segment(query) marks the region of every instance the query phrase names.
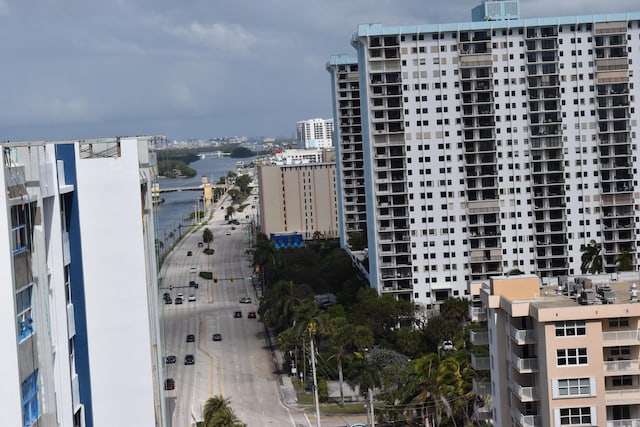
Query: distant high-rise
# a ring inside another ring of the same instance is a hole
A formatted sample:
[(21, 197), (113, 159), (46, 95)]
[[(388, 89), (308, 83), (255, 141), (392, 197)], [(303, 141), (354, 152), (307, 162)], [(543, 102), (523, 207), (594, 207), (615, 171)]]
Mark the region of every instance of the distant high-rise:
[[(638, 154), (638, 113), (633, 104), (640, 94), (640, 13), (525, 19), (520, 19), (517, 1), (483, 3), (483, 19), (463, 23), (402, 26), (360, 25), (350, 41), (357, 51), (356, 60), (333, 56), (327, 67), (332, 75), (338, 154), (340, 197), (344, 211), (340, 215), (341, 225), (347, 232), (348, 210), (358, 207), (348, 194), (365, 194), (371, 286), (381, 292), (416, 301), (431, 311), (448, 297), (466, 295), (468, 283), (517, 270), (538, 275), (544, 283), (555, 281), (557, 277), (581, 272), (582, 247), (594, 240), (601, 245), (606, 273), (616, 271), (619, 258), (629, 254), (637, 270), (637, 238), (638, 170), (634, 165)], [(364, 190), (353, 190), (346, 163), (361, 156), (364, 165), (351, 168)]]
[(161, 324), (158, 320), (158, 297), (154, 215), (151, 190), (155, 177), (155, 157), (151, 145), (157, 138), (138, 137), (94, 140), (51, 142), (1, 143), (3, 170), (1, 175), (0, 218), (0, 345), (4, 349), (0, 358), (0, 410), (4, 426), (114, 426), (119, 425), (166, 426), (168, 412), (162, 390), (164, 366)]
[(296, 123), (298, 148), (303, 149), (314, 149), (331, 148), (333, 145), (333, 119), (323, 119), (318, 118), (308, 120), (300, 121)]

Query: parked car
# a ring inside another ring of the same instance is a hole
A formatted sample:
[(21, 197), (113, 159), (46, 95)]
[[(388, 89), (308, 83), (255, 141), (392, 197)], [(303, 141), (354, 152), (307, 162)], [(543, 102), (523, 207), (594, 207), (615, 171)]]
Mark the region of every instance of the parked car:
[(256, 318), (257, 316), (256, 317), (256, 312), (252, 312), (254, 311), (248, 313), (248, 318)]
[(166, 356), (166, 363), (169, 364), (176, 363), (176, 356), (174, 355), (168, 355), (170, 356)]
[(250, 304), (251, 302), (251, 298), (249, 297), (242, 297), (239, 301), (240, 303), (245, 304)]
[(186, 337), (186, 342), (195, 342), (195, 335), (193, 334), (188, 334)]
[(442, 344), (442, 350), (446, 351), (455, 350), (455, 348), (453, 342), (449, 340), (445, 340)]
[(167, 378), (165, 381), (165, 390), (174, 390), (175, 388), (175, 381), (171, 378)]
[(212, 340), (215, 341), (221, 341), (222, 339), (222, 337), (220, 333), (214, 333), (212, 336)]
[(235, 311), (234, 314), (234, 318), (241, 318), (242, 316), (242, 312), (240, 311)]
[(185, 357), (184, 364), (187, 365), (192, 365), (196, 362), (195, 361), (194, 355), (190, 354), (187, 354)]

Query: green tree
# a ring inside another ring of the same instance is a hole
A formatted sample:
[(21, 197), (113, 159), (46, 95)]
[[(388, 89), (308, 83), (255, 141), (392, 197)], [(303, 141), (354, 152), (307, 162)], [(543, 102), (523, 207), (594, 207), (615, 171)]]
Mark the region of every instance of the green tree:
[(444, 301), (440, 307), (440, 315), (446, 319), (454, 319), (460, 321), (465, 320), (468, 316), (469, 299), (460, 298), (449, 298)]
[(202, 241), (207, 244), (207, 249), (209, 249), (209, 246), (212, 241), (213, 243), (213, 235), (212, 231), (208, 228), (205, 228), (203, 231)]
[(590, 272), (594, 274), (600, 273), (603, 269), (603, 258), (601, 252), (601, 245), (592, 239), (588, 245), (582, 245), (581, 248), (582, 255), (581, 258), (581, 270), (583, 274)]
[(231, 205), (226, 208), (226, 214), (228, 218), (228, 219), (232, 219), (233, 216), (236, 211), (236, 209)]
[(618, 258), (617, 263), (617, 267), (618, 271), (632, 271), (633, 269), (633, 259), (631, 255), (628, 251), (623, 251)]
[(367, 235), (366, 230), (362, 231), (353, 231), (348, 234), (348, 244), (352, 251), (356, 251), (361, 250), (367, 247), (368, 243), (367, 242)]
[(206, 402), (203, 411), (204, 427), (246, 427), (246, 425), (239, 420), (230, 406), (230, 400), (219, 395), (209, 398)]

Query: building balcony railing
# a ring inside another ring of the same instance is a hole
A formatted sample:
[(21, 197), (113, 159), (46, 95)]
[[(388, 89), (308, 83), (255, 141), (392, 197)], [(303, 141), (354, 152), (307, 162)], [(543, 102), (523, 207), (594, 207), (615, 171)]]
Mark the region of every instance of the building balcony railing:
[(608, 420), (606, 426), (607, 427), (640, 427), (640, 419), (623, 419), (619, 420)]
[(517, 408), (512, 408), (512, 416), (520, 426), (527, 427), (534, 427), (541, 426), (542, 418), (538, 415), (525, 415), (520, 412)]
[(489, 354), (471, 354), (471, 365), (473, 369), (478, 370), (489, 370), (490, 368), (490, 359), (488, 355)]
[(492, 416), (492, 411), (490, 406), (486, 405), (475, 405), (474, 408), (474, 414), (475, 418), (479, 421), (487, 421), (491, 420)]
[(489, 379), (485, 378), (472, 378), (472, 389), (475, 394), (479, 396), (487, 395), (491, 395), (491, 383)]
[(623, 389), (613, 390), (606, 390), (605, 393), (606, 405), (619, 405), (636, 404), (640, 398), (640, 390), (634, 387), (634, 388)]
[(636, 330), (632, 330), (630, 331), (615, 331), (603, 332), (603, 336), (602, 338), (604, 346), (631, 345), (635, 345), (640, 344), (640, 331)]
[(512, 354), (511, 358), (511, 362), (515, 369), (516, 369), (521, 373), (530, 373), (538, 371), (538, 358), (522, 358), (514, 354)]
[(472, 330), (470, 333), (470, 340), (473, 345), (488, 345), (489, 343), (489, 336), (488, 331), (484, 330)]
[(536, 341), (536, 335), (534, 330), (525, 330), (517, 329), (515, 326), (511, 325), (510, 330), (510, 335), (513, 340), (519, 345), (523, 345), (533, 343)]
[(538, 388), (530, 386), (528, 387), (524, 387), (517, 383), (512, 380), (510, 385), (512, 392), (516, 395), (521, 402), (528, 402), (535, 401), (539, 400)]
[(485, 321), (487, 320), (487, 316), (486, 309), (481, 307), (476, 307), (470, 306), (469, 309), (469, 316), (471, 321), (474, 322), (480, 322)]
[(607, 361), (604, 363), (604, 367), (605, 375), (636, 375), (640, 374), (640, 360), (636, 359), (634, 360), (625, 360)]

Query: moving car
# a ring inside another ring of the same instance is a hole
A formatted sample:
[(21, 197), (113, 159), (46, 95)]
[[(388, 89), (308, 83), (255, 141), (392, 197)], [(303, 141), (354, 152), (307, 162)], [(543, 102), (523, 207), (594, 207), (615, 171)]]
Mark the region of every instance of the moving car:
[(242, 297), (239, 301), (240, 303), (245, 304), (250, 304), (251, 302), (251, 298), (249, 297)]
[(183, 298), (181, 297), (176, 297), (175, 300), (175, 304), (182, 304), (183, 302)]
[(226, 233), (227, 236), (231, 235), (231, 233), (232, 232), (228, 231)]
[(241, 318), (242, 316), (242, 312), (240, 311), (235, 311), (234, 314), (234, 318)]
[(197, 247), (198, 245), (198, 249), (199, 248), (203, 247), (203, 242), (198, 242)]
[(188, 334), (186, 337), (186, 342), (195, 342), (195, 335), (193, 334)]
[(172, 299), (169, 297), (168, 297), (164, 298), (165, 305), (166, 304), (172, 304)]
[(187, 256), (192, 256), (192, 251), (188, 251), (187, 254)]
[(176, 356), (174, 355), (168, 355), (170, 356), (166, 356), (166, 362), (167, 364), (171, 364), (176, 362)]
[(222, 339), (222, 337), (220, 333), (214, 333), (212, 336), (212, 340), (215, 341), (221, 341)]
[(179, 298), (184, 299), (184, 294), (182, 293), (178, 293), (176, 296), (176, 298)]
[(256, 318), (257, 316), (256, 317), (256, 312), (252, 312), (254, 311), (248, 313), (248, 318)]
[(189, 295), (188, 300), (190, 302), (195, 302), (196, 300), (196, 296), (194, 294), (190, 294), (192, 295)]
[(189, 286), (192, 287), (196, 288), (197, 289), (199, 288), (199, 284), (196, 282), (192, 280), (189, 282)]
[(193, 265), (190, 269), (190, 273), (195, 273), (197, 272), (197, 268), (194, 266)]
[(174, 390), (175, 388), (175, 381), (171, 378), (167, 378), (165, 381), (165, 390)]
[(187, 354), (185, 357), (184, 364), (187, 365), (192, 365), (196, 362), (195, 361), (194, 355), (190, 354)]

